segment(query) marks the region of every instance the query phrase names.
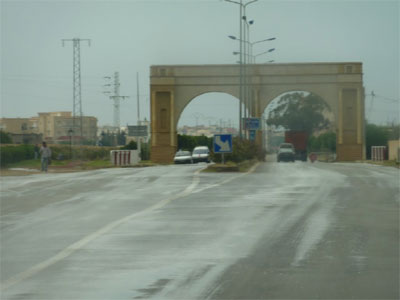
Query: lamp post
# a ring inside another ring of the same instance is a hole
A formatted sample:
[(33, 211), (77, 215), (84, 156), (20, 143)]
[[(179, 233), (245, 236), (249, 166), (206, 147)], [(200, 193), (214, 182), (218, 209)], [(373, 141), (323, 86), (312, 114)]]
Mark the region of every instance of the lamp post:
[(248, 64), (252, 63), (251, 56), (251, 45), (249, 41), (250, 41), (250, 25), (254, 24), (254, 20), (247, 21), (247, 17), (245, 13), (242, 18), (244, 22), (245, 27), (244, 34), (244, 62), (245, 60), (244, 73), (245, 100), (246, 106), (245, 115), (245, 119), (252, 115), (252, 101), (250, 85), (249, 71)]
[(240, 43), (240, 65), (239, 78), (240, 76), (239, 83), (239, 137), (242, 138), (242, 114), (243, 116), (242, 109), (242, 103), (245, 97), (244, 92), (243, 86), (244, 82), (243, 73), (243, 64), (245, 63), (243, 60), (243, 56), (242, 54), (245, 50), (245, 48), (242, 41), (244, 40), (242, 38), (244, 30), (243, 25), (243, 17), (245, 13), (246, 6), (259, 0), (253, 0), (248, 2), (244, 4), (242, 0), (238, 1), (228, 0), (224, 0), (227, 2), (233, 3), (239, 5), (240, 9), (239, 10), (239, 25), (240, 39), (239, 37)]
[(69, 137), (70, 147), (70, 152), (69, 150), (70, 154), (70, 159), (72, 159), (72, 138), (73, 130), (71, 129), (68, 130)]

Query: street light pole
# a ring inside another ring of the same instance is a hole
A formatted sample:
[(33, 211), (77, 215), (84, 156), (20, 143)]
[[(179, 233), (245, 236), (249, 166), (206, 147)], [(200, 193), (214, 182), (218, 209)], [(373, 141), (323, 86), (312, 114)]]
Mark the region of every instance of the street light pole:
[(72, 159), (72, 138), (73, 130), (71, 129), (68, 130), (69, 137), (70, 147), (69, 146), (70, 150), (70, 159)]
[[(245, 10), (246, 6), (259, 0), (253, 0), (244, 4), (243, 5), (243, 0), (238, 1), (228, 0), (224, 1), (236, 4), (240, 6), (239, 15), (240, 35), (239, 39), (240, 43), (240, 65), (239, 78), (240, 76), (239, 83), (239, 137), (242, 138), (242, 115), (243, 117), (242, 107), (246, 102), (245, 95), (245, 91), (243, 87), (244, 83), (244, 64), (246, 64), (246, 59), (245, 55), (246, 53), (245, 46), (243, 43), (244, 24), (243, 23), (243, 15), (245, 15)], [(235, 37), (229, 37), (235, 39)]]
[[(242, 139), (242, 111), (243, 91), (243, 57), (242, 53), (243, 53), (242, 41), (240, 41), (240, 54), (239, 65), (240, 63), (239, 72), (239, 138)], [(225, 1), (240, 5), (239, 14), (240, 25), (239, 23), (240, 31), (239, 29), (240, 35), (240, 40), (242, 40), (242, 27), (243, 5), (242, 0), (240, 0), (240, 2), (229, 0), (225, 0)], [(234, 37), (230, 36), (230, 38), (237, 39)]]

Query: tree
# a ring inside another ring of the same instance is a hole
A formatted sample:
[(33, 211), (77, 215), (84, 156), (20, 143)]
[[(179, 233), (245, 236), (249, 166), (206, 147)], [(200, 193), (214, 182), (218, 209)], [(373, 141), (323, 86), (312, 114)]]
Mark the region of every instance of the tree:
[(0, 144), (10, 144), (12, 143), (12, 139), (11, 137), (8, 133), (1, 130), (0, 131)]
[(100, 144), (103, 146), (115, 146), (115, 138), (113, 134), (108, 131), (106, 132), (102, 131), (101, 134)]
[(213, 141), (213, 139), (203, 135), (202, 136), (198, 136), (182, 135), (178, 134), (178, 150), (182, 150), (193, 151), (193, 149), (197, 146), (207, 146), (211, 149)]
[(125, 131), (118, 131), (117, 136), (117, 144), (120, 145), (125, 145), (126, 143), (126, 135)]
[(329, 128), (330, 120), (325, 117), (324, 113), (331, 110), (321, 97), (310, 93), (308, 94), (301, 92), (293, 92), (295, 93), (286, 94), (279, 99), (276, 107), (269, 113), (268, 117), (267, 124), (277, 127), (281, 126), (288, 130), (306, 131), (310, 136), (313, 132)]
[(332, 132), (327, 132), (315, 137), (317, 136), (310, 136), (308, 142), (308, 150), (311, 151), (325, 151), (336, 152), (336, 133)]
[(389, 131), (387, 127), (373, 124), (367, 124), (366, 127), (366, 148), (367, 159), (371, 159), (371, 147), (374, 146), (387, 146), (389, 135)]

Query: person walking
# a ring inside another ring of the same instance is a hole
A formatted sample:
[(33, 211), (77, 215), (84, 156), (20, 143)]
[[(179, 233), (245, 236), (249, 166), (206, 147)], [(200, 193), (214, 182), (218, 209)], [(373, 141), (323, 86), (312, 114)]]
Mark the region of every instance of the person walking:
[(40, 148), (41, 160), (41, 171), (43, 172), (47, 172), (48, 167), (50, 159), (51, 159), (51, 149), (48, 147), (47, 146), (46, 142), (42, 142), (42, 147)]

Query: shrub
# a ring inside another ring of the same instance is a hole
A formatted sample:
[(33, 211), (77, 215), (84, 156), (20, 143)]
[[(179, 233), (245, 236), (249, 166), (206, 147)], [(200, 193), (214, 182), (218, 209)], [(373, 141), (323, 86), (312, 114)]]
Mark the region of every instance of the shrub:
[(137, 143), (135, 141), (131, 140), (128, 144), (122, 147), (121, 148), (121, 149), (128, 150), (137, 150)]
[(150, 160), (150, 143), (142, 143), (141, 146), (141, 160)]
[[(262, 147), (257, 145), (252, 141), (242, 139), (235, 137), (237, 138), (233, 138), (233, 152), (231, 153), (224, 154), (225, 161), (230, 161), (238, 163), (248, 160), (256, 159), (264, 162), (266, 153), (262, 148)], [(218, 163), (222, 161), (222, 155), (211, 152), (211, 158), (214, 162), (218, 162)]]

